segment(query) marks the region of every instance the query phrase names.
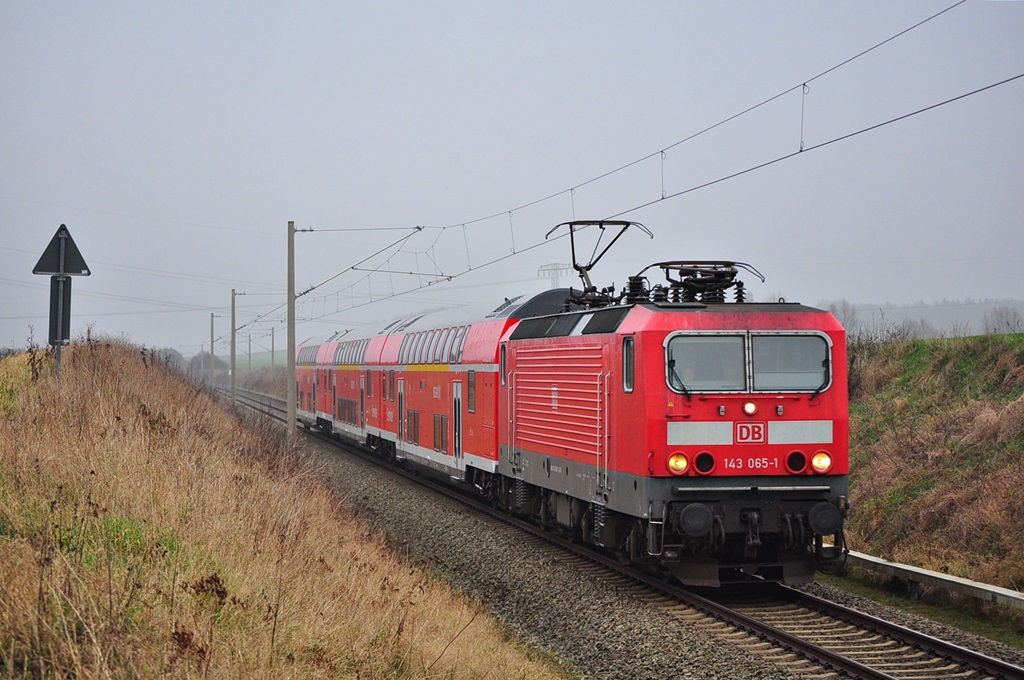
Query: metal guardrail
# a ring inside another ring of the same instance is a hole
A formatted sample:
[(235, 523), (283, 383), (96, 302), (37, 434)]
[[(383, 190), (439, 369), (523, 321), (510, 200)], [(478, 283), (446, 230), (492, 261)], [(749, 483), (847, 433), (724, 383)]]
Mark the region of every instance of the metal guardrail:
[(911, 597), (915, 599), (920, 595), (921, 584), (1003, 605), (1018, 609), (1024, 610), (1024, 593), (920, 568), (892, 562), (855, 551), (849, 551), (846, 565), (878, 572), (905, 580), (908, 584)]

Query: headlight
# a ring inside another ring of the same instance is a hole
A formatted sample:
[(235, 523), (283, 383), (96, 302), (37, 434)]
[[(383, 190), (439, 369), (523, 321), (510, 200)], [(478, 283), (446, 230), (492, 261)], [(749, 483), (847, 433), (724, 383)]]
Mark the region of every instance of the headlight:
[(757, 404), (751, 401), (747, 401), (743, 403), (742, 409), (745, 415), (749, 416), (753, 416), (757, 414), (758, 410)]
[(683, 475), (688, 469), (689, 463), (685, 453), (677, 452), (670, 455), (667, 462), (667, 466), (670, 472), (675, 475)]
[(831, 455), (825, 451), (818, 451), (812, 456), (811, 465), (815, 472), (820, 473), (825, 473), (831, 468), (832, 464)]

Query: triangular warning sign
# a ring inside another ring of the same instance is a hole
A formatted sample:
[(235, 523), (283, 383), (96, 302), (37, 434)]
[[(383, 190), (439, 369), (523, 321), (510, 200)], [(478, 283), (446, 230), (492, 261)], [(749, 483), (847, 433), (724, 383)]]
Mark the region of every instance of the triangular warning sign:
[(65, 225), (61, 224), (33, 270), (33, 274), (53, 275), (89, 276), (91, 273), (83, 257)]

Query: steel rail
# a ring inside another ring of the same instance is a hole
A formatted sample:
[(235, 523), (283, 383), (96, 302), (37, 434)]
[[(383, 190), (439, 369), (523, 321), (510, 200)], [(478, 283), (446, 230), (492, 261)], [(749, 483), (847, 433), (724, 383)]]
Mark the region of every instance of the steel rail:
[(987, 674), (993, 677), (1007, 680), (1024, 678), (1024, 668), (980, 653), (929, 635), (826, 600), (817, 596), (778, 584), (777, 588), (793, 602), (849, 623), (878, 633), (886, 637), (961, 665)]

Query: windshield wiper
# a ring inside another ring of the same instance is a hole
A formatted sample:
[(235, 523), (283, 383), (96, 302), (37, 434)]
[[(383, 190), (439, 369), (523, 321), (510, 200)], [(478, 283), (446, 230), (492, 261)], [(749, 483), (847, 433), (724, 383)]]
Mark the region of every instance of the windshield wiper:
[(827, 356), (822, 362), (822, 366), (824, 375), (822, 384), (813, 392), (808, 401), (813, 401), (826, 387), (830, 380), (830, 374)]
[(681, 377), (675, 369), (675, 360), (671, 359), (668, 363), (668, 366), (671, 372), (686, 398), (692, 401), (691, 393), (683, 381)]

